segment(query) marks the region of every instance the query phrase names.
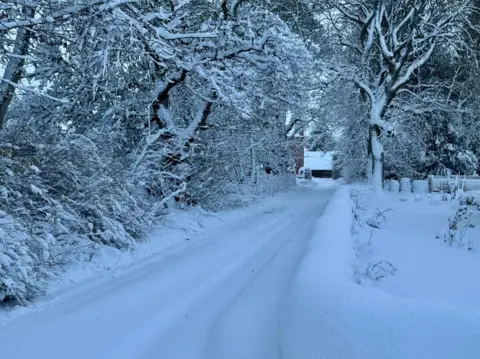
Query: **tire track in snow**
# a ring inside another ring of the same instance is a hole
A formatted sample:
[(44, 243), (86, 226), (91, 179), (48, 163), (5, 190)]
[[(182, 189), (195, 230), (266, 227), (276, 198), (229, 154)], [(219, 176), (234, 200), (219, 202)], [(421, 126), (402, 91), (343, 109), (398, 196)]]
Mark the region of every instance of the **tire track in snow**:
[[(174, 251), (167, 259), (154, 256), (130, 268), (113, 280), (106, 278), (76, 288), (64, 296), (57, 306), (47, 308), (42, 312), (24, 316), (17, 321), (0, 329), (0, 346), (2, 355), (11, 359), (75, 359), (101, 358), (106, 359), (275, 359), (267, 357), (265, 353), (275, 350), (275, 318), (281, 304), (280, 298), (288, 286), (305, 244), (309, 238), (309, 231), (320, 214), (329, 194), (311, 190), (298, 189), (294, 198), (286, 204), (283, 211), (247, 217), (231, 225), (223, 226), (209, 233), (209, 240), (179, 257)], [(256, 326), (252, 315), (265, 324)], [(262, 342), (269, 342), (267, 348), (260, 347)], [(250, 338), (242, 342), (241, 335)], [(238, 335), (238, 344), (234, 339)]]

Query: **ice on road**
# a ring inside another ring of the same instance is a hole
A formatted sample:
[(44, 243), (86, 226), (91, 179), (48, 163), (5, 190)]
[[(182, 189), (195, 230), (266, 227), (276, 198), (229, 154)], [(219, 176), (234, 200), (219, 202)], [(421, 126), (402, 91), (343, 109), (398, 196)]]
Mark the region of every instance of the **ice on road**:
[(178, 253), (154, 255), (134, 264), (114, 278), (100, 278), (66, 291), (58, 302), (35, 313), (26, 314), (0, 328), (0, 351), (3, 358), (16, 359), (160, 359), (276, 359), (280, 358), (278, 328), (282, 305), (294, 274), (316, 222), (322, 212), (330, 192), (299, 188), (289, 194), (282, 203), (268, 211), (257, 210), (237, 220), (231, 220), (223, 225), (209, 230), (205, 239)]

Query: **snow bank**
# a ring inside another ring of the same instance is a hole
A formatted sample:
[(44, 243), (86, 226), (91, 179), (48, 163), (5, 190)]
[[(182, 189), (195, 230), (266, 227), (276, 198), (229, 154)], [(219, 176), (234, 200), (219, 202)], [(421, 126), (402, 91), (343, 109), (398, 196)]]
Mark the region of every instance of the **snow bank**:
[(295, 276), (292, 290), (288, 298), (282, 322), (282, 359), (289, 359), (394, 359), (399, 358), (472, 359), (480, 357), (480, 313), (465, 309), (457, 309), (424, 301), (407, 299), (400, 300), (388, 294), (369, 288), (362, 287), (354, 283), (356, 262), (351, 231), (353, 218), (351, 201), (347, 187), (339, 187), (323, 216), (318, 221), (311, 242)]
[[(351, 280), (353, 272), (353, 262), (354, 256), (351, 229), (353, 222), (352, 207), (347, 186), (342, 186), (338, 188), (327, 207), (323, 215), (317, 222), (315, 226), (313, 237), (309, 244), (306, 254), (298, 271), (299, 276), (313, 274), (314, 271), (318, 280), (325, 281), (335, 281), (347, 279)], [(318, 261), (320, 253), (322, 261)], [(322, 255), (327, 252), (329, 255)]]
[(319, 178), (315, 178), (315, 177), (309, 180), (298, 178), (296, 180), (296, 184), (302, 187), (305, 187), (320, 190), (332, 190), (343, 184), (343, 179)]

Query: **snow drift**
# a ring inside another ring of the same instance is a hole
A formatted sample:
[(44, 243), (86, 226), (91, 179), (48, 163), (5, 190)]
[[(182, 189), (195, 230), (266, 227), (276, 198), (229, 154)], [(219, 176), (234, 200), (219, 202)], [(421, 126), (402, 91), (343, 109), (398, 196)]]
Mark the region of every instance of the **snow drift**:
[(356, 262), (351, 231), (353, 221), (352, 208), (348, 187), (343, 186), (338, 188), (324, 215), (317, 222), (314, 234), (304, 258), (299, 267), (282, 321), (282, 343), (283, 359), (367, 359), (424, 358), (467, 359), (480, 357), (480, 313), (467, 309), (454, 308), (417, 300), (401, 300), (382, 292), (359, 286), (354, 281)]

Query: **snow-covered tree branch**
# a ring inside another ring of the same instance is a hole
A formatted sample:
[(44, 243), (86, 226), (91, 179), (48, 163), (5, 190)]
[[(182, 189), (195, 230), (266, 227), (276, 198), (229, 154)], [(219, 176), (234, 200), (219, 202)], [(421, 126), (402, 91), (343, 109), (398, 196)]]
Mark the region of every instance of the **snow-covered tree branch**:
[[(214, 210), (239, 205), (239, 191), (248, 190), (256, 194), (270, 193), (291, 182), (293, 151), (287, 132), (287, 114), (295, 113), (300, 123), (309, 98), (304, 84), (311, 74), (312, 58), (308, 47), (283, 19), (258, 1), (118, 0), (51, 1), (43, 0), (10, 0), (0, 3), (0, 69), (4, 70), (0, 84), (0, 114), (4, 120), (0, 135), (0, 166), (5, 170), (0, 173), (0, 219), (14, 223), (7, 233), (0, 232), (0, 258), (8, 264), (8, 270), (0, 270), (0, 299), (25, 303), (40, 292), (51, 275), (70, 258), (66, 253), (85, 255), (84, 249), (106, 245), (130, 251), (154, 222), (175, 206), (198, 205)], [(27, 269), (14, 263), (20, 252)]]
[[(470, 0), (447, 2), (440, 4), (436, 1), (428, 0), (404, 0), (398, 1), (382, 0), (374, 1), (352, 0), (334, 1), (327, 18), (334, 38), (338, 39), (334, 65), (332, 61), (326, 61), (323, 65), (327, 72), (332, 72), (355, 84), (368, 105), (369, 129), (368, 150), (371, 160), (371, 169), (374, 188), (382, 189), (382, 166), (384, 151), (381, 139), (386, 135), (393, 134), (393, 125), (389, 112), (395, 104), (396, 100), (411, 93), (421, 96), (422, 88), (418, 83), (417, 78), (419, 71), (441, 51), (456, 53), (469, 49), (469, 41), (465, 34), (468, 16), (476, 10)], [(343, 61), (338, 61), (339, 56)]]

